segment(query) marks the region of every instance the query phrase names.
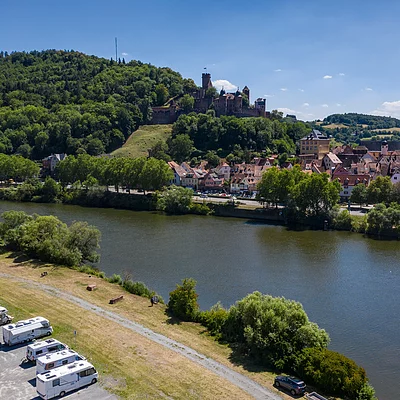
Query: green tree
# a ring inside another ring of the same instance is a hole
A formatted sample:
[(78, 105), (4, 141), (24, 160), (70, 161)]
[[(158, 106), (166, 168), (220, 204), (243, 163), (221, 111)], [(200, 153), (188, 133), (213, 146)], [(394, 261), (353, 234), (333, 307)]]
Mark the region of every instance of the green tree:
[(210, 168), (217, 167), (220, 163), (221, 162), (220, 157), (214, 152), (216, 151), (208, 151), (205, 156), (205, 158), (208, 162), (208, 164)]
[(168, 150), (168, 146), (166, 142), (162, 140), (158, 140), (154, 145), (149, 152), (150, 156), (160, 160), (163, 160), (167, 162), (171, 160), (171, 158), (168, 154), (169, 148)]
[(296, 185), (292, 193), (292, 197), (296, 206), (303, 215), (312, 216), (327, 216), (329, 212), (339, 201), (340, 185), (337, 181), (330, 181), (327, 173), (319, 174), (314, 173), (307, 176)]
[(144, 190), (159, 190), (170, 181), (173, 177), (173, 173), (168, 164), (161, 160), (158, 160), (154, 158), (149, 158), (145, 163), (141, 172), (139, 176), (139, 186)]
[(157, 203), (157, 209), (164, 211), (171, 214), (184, 214), (188, 212), (192, 204), (192, 197), (193, 191), (189, 189), (173, 185), (172, 185), (160, 193)]
[(187, 94), (185, 94), (180, 100), (180, 104), (183, 109), (185, 112), (189, 112), (193, 110), (195, 101), (194, 102), (194, 98), (191, 95)]
[(368, 196), (367, 187), (363, 184), (357, 184), (353, 189), (351, 193), (350, 200), (352, 203), (356, 203), (360, 205), (360, 207), (367, 202)]
[(50, 177), (46, 177), (45, 181), (42, 188), (42, 195), (44, 199), (48, 202), (53, 202), (57, 197), (60, 193), (61, 189), (59, 184), (52, 178)]
[(352, 360), (336, 352), (323, 348), (305, 348), (302, 352), (296, 364), (296, 371), (302, 379), (337, 396), (346, 396), (347, 398), (356, 399), (359, 393), (367, 382), (366, 371)]
[(68, 249), (75, 250), (75, 249), (81, 254), (81, 261), (99, 262), (100, 257), (97, 251), (101, 237), (101, 233), (97, 228), (93, 226), (88, 224), (87, 222), (76, 221), (70, 226), (66, 241), (66, 245)]
[(228, 317), (222, 329), (223, 337), (230, 341), (242, 343), (248, 352), (263, 363), (279, 369), (283, 369), (291, 366), (300, 352), (307, 347), (324, 348), (329, 344), (329, 335), (314, 323), (310, 322), (301, 304), (297, 302), (280, 297), (276, 298), (268, 295), (264, 295), (259, 292), (253, 292), (230, 308)]
[(191, 140), (189, 135), (185, 134), (179, 134), (173, 138), (168, 142), (169, 146), (169, 152), (172, 158), (180, 164), (184, 161), (188, 160), (193, 150), (193, 141)]
[(182, 285), (177, 285), (176, 289), (169, 294), (168, 310), (175, 316), (185, 321), (196, 321), (198, 316), (199, 308), (197, 301), (198, 295), (196, 292), (196, 281), (191, 278), (187, 278), (182, 280)]
[(386, 176), (386, 177), (379, 176), (371, 182), (367, 189), (368, 203), (372, 204), (383, 203), (387, 204), (391, 202), (393, 186), (390, 180), (390, 177)]
[(167, 87), (163, 84), (158, 84), (155, 89), (156, 99), (158, 107), (159, 106), (161, 106), (165, 104), (169, 98), (169, 93)]

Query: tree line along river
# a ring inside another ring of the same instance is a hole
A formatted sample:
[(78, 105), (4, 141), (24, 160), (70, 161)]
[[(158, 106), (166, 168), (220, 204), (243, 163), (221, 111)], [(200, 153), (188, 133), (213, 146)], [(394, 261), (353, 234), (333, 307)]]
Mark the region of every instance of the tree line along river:
[(75, 220), (87, 221), (100, 229), (102, 233), (100, 269), (108, 274), (129, 272), (134, 280), (141, 280), (168, 300), (168, 294), (185, 276), (196, 279), (201, 309), (207, 309), (220, 300), (226, 308), (254, 290), (275, 296), (282, 296), (302, 303), (310, 319), (329, 332), (331, 339), (330, 349), (343, 353), (365, 368), (380, 400), (392, 400), (399, 397), (400, 351), (399, 317), (400, 313), (400, 284), (399, 241), (376, 241), (350, 232), (292, 231), (285, 227), (263, 224), (240, 219), (192, 216), (169, 216), (147, 212), (86, 208), (62, 205), (0, 202), (0, 213), (11, 209), (46, 215), (55, 215), (68, 224)]

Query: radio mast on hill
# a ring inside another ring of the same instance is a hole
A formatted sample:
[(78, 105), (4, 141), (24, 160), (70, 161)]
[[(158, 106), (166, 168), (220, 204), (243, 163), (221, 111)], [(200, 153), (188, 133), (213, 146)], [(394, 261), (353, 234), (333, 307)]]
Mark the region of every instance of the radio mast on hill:
[(115, 58), (116, 62), (118, 62), (118, 58), (117, 56), (118, 52), (118, 48), (117, 37), (115, 37)]

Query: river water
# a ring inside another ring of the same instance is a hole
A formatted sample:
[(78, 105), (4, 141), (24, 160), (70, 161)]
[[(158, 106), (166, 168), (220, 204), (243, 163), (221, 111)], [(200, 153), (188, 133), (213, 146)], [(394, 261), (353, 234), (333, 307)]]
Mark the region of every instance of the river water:
[(329, 332), (331, 339), (330, 349), (343, 353), (365, 368), (380, 400), (399, 399), (400, 353), (400, 283), (399, 242), (367, 239), (358, 234), (344, 232), (290, 231), (284, 227), (262, 224), (239, 219), (195, 216), (166, 216), (153, 213), (106, 209), (96, 209), (74, 206), (0, 202), (0, 212), (11, 209), (46, 215), (55, 215), (68, 224), (74, 220), (84, 220), (98, 227), (102, 233), (100, 269), (108, 274), (129, 272), (134, 280), (143, 281), (167, 300), (169, 292), (186, 276), (196, 279), (200, 306), (205, 310), (220, 300), (226, 308), (255, 290), (276, 296), (282, 296), (302, 303), (310, 319)]

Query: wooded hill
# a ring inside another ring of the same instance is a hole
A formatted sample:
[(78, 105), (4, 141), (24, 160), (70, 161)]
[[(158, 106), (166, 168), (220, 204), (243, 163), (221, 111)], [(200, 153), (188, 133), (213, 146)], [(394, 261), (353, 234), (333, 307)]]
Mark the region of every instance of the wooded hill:
[(316, 128), (333, 137), (337, 142), (350, 144), (352, 143), (361, 144), (365, 141), (370, 140), (374, 140), (379, 141), (385, 139), (398, 141), (400, 138), (400, 120), (396, 118), (380, 116), (352, 113), (346, 113), (344, 114), (334, 114), (327, 117), (322, 121), (318, 121), (310, 123)]
[(17, 52), (9, 54), (0, 51), (0, 152), (10, 154), (16, 153), (35, 159), (39, 159), (51, 153), (60, 153), (77, 154), (86, 152), (93, 155), (109, 152), (121, 146), (129, 136), (139, 125), (147, 122), (151, 116), (151, 106), (164, 104), (170, 97), (192, 91), (196, 86), (193, 80), (184, 78), (178, 73), (168, 68), (160, 68), (137, 61), (127, 63), (123, 60), (118, 62), (84, 54), (74, 51), (45, 50), (47, 51)]

